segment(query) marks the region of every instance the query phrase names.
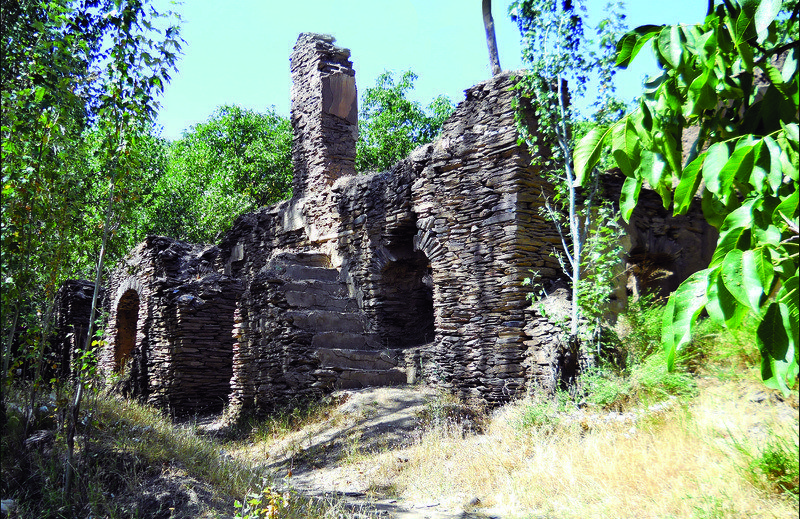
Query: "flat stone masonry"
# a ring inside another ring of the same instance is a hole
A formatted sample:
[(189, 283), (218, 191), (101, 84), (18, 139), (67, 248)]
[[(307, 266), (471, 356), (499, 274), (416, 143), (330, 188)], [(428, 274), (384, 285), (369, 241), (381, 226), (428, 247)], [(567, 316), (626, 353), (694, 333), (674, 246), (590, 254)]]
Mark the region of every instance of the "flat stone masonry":
[[(530, 391), (554, 391), (565, 360), (557, 326), (528, 307), (523, 279), (536, 269), (544, 283), (559, 281), (562, 269), (551, 253), (561, 242), (552, 222), (540, 215), (543, 203), (554, 191), (533, 165), (515, 127), (514, 74), (504, 73), (470, 88), (435, 142), (422, 146), (387, 171), (357, 176), (353, 168), (357, 130), (356, 88), (349, 50), (336, 47), (331, 36), (301, 34), (291, 56), (294, 187), (293, 199), (240, 216), (218, 245), (196, 245), (150, 236), (118, 266), (107, 288), (111, 330), (100, 362), (104, 370), (126, 376), (129, 390), (155, 404), (179, 412), (197, 412), (228, 405), (232, 419), (249, 412), (269, 412), (296, 399), (316, 396), (336, 388), (421, 381), (448, 388), (462, 396), (498, 404)], [(643, 243), (651, 252), (659, 245), (644, 239), (643, 230), (658, 217), (647, 213), (631, 224), (641, 231), (630, 243)]]

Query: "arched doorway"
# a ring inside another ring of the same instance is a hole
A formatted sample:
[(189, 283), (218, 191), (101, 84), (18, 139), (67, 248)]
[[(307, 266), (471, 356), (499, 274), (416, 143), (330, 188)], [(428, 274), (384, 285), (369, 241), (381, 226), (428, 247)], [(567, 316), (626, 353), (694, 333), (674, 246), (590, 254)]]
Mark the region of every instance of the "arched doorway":
[(433, 287), (430, 262), (423, 252), (416, 251), (397, 260), (388, 262), (381, 271), (380, 313), (378, 315), (381, 337), (389, 344), (393, 344), (397, 347), (409, 347), (428, 343), (434, 340), (435, 327), (434, 322)]
[(140, 300), (138, 292), (132, 289), (125, 292), (119, 300), (117, 307), (115, 344), (114, 359), (114, 367), (115, 371), (120, 371), (132, 356), (135, 347)]

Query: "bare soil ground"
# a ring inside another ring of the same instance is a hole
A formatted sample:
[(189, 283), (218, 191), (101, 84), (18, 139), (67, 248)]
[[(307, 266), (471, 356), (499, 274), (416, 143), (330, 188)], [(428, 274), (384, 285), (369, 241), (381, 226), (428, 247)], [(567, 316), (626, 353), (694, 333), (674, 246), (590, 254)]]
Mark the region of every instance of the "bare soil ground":
[(482, 518), (494, 516), (468, 512), (462, 507), (445, 501), (411, 502), (394, 495), (391, 488), (376, 488), (371, 482), (373, 472), (379, 468), (370, 464), (370, 456), (382, 452), (397, 450), (410, 445), (422, 434), (422, 421), (430, 404), (437, 396), (436, 390), (423, 386), (396, 386), (337, 391), (332, 396), (339, 404), (326, 420), (315, 423), (291, 434), (268, 447), (254, 445), (229, 453), (237, 458), (260, 462), (282, 480), (284, 486), (314, 497), (336, 497), (349, 503), (354, 509), (371, 510), (374, 515), (407, 519), (427, 518), (431, 519)]

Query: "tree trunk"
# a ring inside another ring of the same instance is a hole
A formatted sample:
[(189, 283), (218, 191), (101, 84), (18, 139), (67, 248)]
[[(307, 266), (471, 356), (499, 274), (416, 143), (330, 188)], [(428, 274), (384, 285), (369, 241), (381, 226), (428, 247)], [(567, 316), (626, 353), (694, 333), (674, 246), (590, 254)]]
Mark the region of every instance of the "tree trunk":
[[(64, 480), (64, 494), (69, 496), (74, 478), (74, 442), (84, 389), (84, 371), (80, 365), (77, 374), (77, 382), (74, 400), (70, 408), (67, 435), (67, 453)], [(113, 205), (116, 173), (113, 173), (110, 187), (108, 203), (104, 223), (103, 237), (98, 262), (86, 342), (84, 346), (84, 350), (92, 348), (93, 325), (96, 313), (98, 296), (101, 283), (105, 252), (108, 238)]]
[(483, 20), (485, 28), (487, 44), (489, 53), (489, 57), (492, 74), (493, 76), (502, 72), (499, 61), (496, 39), (495, 34), (493, 18), (491, 12), (491, 0), (482, 0), (482, 6)]

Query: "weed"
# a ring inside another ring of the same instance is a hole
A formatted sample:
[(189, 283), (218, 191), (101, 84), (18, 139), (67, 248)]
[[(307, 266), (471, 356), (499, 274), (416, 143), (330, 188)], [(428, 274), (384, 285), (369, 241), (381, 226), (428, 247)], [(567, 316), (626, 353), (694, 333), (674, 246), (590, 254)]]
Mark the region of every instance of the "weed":
[[(697, 388), (693, 378), (683, 370), (667, 371), (663, 352), (658, 351), (652, 354), (641, 363), (629, 367), (629, 376), (619, 375), (607, 370), (599, 369), (589, 372), (582, 377), (583, 388), (586, 393), (587, 402), (597, 407), (613, 410), (621, 410), (644, 403), (650, 403), (661, 400), (669, 396), (690, 396), (696, 394)], [(678, 366), (682, 365), (679, 361)]]
[(279, 490), (268, 480), (263, 480), (261, 491), (249, 492), (243, 502), (236, 500), (234, 504), (235, 512), (234, 519), (305, 519), (312, 518), (329, 519), (359, 518), (380, 517), (363, 507), (349, 507), (344, 502), (329, 498), (325, 499), (304, 496), (293, 490)]
[(747, 466), (747, 471), (755, 484), (763, 486), (765, 490), (794, 497), (797, 500), (800, 496), (798, 489), (800, 477), (800, 454), (797, 441), (778, 434), (770, 430), (768, 436), (761, 446), (750, 456), (750, 460)]
[(572, 407), (569, 393), (559, 391), (556, 395), (554, 399), (546, 398), (538, 398), (526, 402), (515, 424), (520, 429), (536, 429), (544, 433), (552, 433), (557, 429), (561, 422), (561, 417), (568, 408)]
[(463, 434), (483, 432), (488, 420), (484, 404), (464, 402), (454, 395), (446, 392), (439, 392), (436, 397), (426, 402), (425, 408), (418, 413), (417, 417), (422, 429), (430, 429), (444, 426), (455, 427), (461, 430)]

